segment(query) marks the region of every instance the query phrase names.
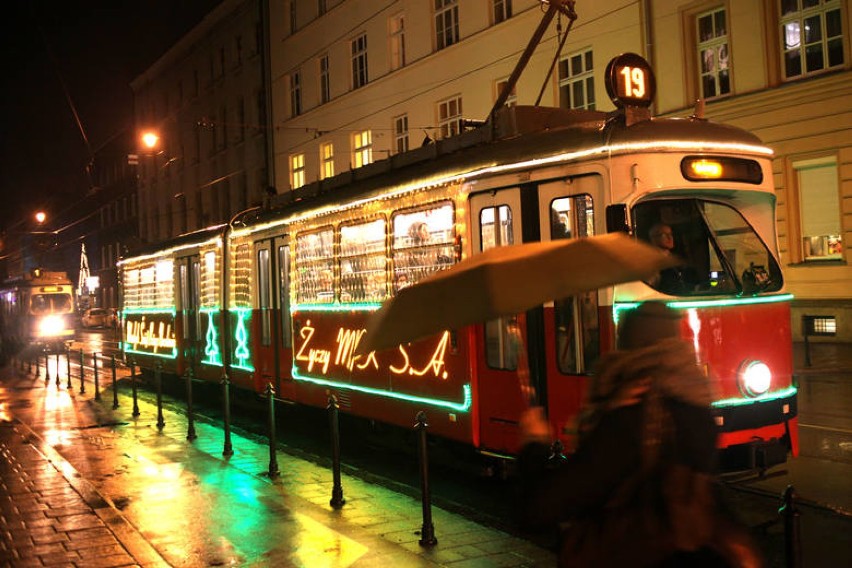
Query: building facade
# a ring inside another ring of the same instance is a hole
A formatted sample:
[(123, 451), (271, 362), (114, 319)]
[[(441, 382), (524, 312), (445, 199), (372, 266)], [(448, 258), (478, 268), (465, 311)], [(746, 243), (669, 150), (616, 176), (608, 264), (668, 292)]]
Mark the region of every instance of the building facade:
[(218, 6), (156, 62), (132, 82), (137, 133), (155, 134), (157, 140), (149, 146), (139, 145), (139, 234), (142, 242), (158, 242), (180, 234), (229, 220), (234, 213), (262, 203), (270, 188), (267, 135), (268, 127), (267, 97), (263, 75), (265, 67), (264, 3), (256, 0), (224, 0)]
[[(634, 2), (577, 3), (577, 18), (563, 44), (568, 18), (561, 16), (552, 21), (506, 103), (612, 110), (603, 82), (605, 64), (619, 52), (636, 52), (648, 60), (657, 71), (657, 92), (652, 111), (657, 115), (684, 116), (702, 111), (707, 118), (752, 130), (775, 151), (774, 170), (777, 193), (778, 238), (789, 291), (793, 293), (793, 337), (801, 340), (803, 315), (816, 316), (827, 340), (852, 341), (852, 270), (848, 246), (852, 238), (852, 66), (852, 6), (848, 0), (641, 0)], [(379, 3), (367, 0), (271, 0), (269, 6), (270, 74), (275, 185), (282, 192), (359, 167), (431, 141), (458, 133), (466, 120), (485, 120), (542, 17), (543, 7), (538, 0), (398, 0)]]

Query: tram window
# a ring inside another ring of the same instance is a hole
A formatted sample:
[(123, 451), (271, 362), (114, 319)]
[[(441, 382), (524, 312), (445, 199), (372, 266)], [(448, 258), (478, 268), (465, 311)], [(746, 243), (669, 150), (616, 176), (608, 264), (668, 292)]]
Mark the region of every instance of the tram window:
[(258, 307), (261, 319), (261, 344), (267, 346), (271, 344), (271, 338), (270, 299), (270, 257), (268, 249), (262, 248), (257, 251), (258, 301)]
[(194, 318), (193, 340), (198, 340), (202, 329), (201, 322), (201, 315), (200, 305), (201, 300), (200, 283), (200, 263), (197, 257), (193, 257), (191, 264), (190, 296), (191, 300), (191, 308)]
[(189, 321), (189, 290), (187, 277), (188, 275), (187, 266), (182, 263), (179, 267), (179, 279), (180, 277), (179, 288), (181, 305), (180, 305), (183, 334), (183, 338), (187, 340), (190, 336)]
[(670, 229), (673, 238), (670, 252), (684, 260), (682, 265), (663, 271), (646, 283), (665, 294), (689, 296), (750, 294), (781, 289), (782, 283), (780, 269), (772, 253), (754, 230), (736, 209), (724, 203), (695, 199), (649, 201), (635, 206), (633, 216), (635, 233), (652, 243), (651, 232), (662, 226)]
[[(597, 292), (592, 291), (575, 296), (556, 300), (554, 304), (554, 312), (558, 369), (565, 374), (587, 373), (599, 356), (599, 326)], [(594, 204), (590, 195), (579, 195), (554, 199), (551, 203), (550, 210), (551, 225), (550, 232), (552, 240), (590, 236), (594, 234)]]
[(386, 224), (384, 218), (364, 223), (342, 226), (340, 230), (340, 302), (381, 302), (387, 297)]
[[(520, 328), (516, 317), (504, 317), (488, 321), (485, 325), (485, 352), (487, 365), (492, 369), (514, 370), (518, 369), (518, 359), (523, 354), (518, 351), (524, 347), (524, 342), (520, 340)], [(479, 227), (481, 247), (483, 251), (496, 247), (515, 244), (513, 225), (513, 216), (511, 208), (506, 204), (482, 208), (479, 215)]]
[(454, 249), (454, 208), (452, 202), (447, 201), (425, 208), (395, 212), (391, 218), (392, 234), (392, 253), (394, 284), (393, 288), (395, 292), (404, 287), (412, 284), (437, 271), (447, 268), (453, 264), (455, 256)]
[(333, 242), (334, 230), (329, 227), (316, 231), (298, 235), (296, 239), (296, 297), (298, 303), (332, 303), (334, 299), (334, 251)]
[(281, 316), (282, 342), (285, 346), (290, 344), (291, 340), (290, 288), (290, 250), (289, 246), (279, 246), (278, 253), (280, 305)]

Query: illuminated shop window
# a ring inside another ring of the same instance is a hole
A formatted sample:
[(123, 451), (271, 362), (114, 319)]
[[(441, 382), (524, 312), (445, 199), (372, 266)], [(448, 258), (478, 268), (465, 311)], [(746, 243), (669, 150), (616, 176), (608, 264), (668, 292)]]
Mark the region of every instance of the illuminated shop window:
[(334, 299), (334, 231), (330, 226), (310, 233), (299, 234), (296, 239), (296, 303), (332, 303)]
[(386, 224), (384, 218), (365, 223), (341, 226), (340, 231), (340, 302), (379, 302), (387, 298), (387, 265)]
[(290, 156), (291, 182), (291, 189), (296, 189), (305, 185), (306, 178), (305, 163), (305, 154), (296, 154)]
[(405, 16), (401, 13), (390, 18), (389, 23), (390, 55), (390, 69), (393, 70), (401, 68), (406, 64), (405, 41)]
[(843, 258), (843, 245), (841, 227), (841, 206), (839, 194), (838, 169), (835, 158), (798, 161), (792, 165), (797, 174), (801, 217), (802, 255), (803, 260), (838, 260)]
[(790, 79), (822, 71), (831, 68), (840, 67), (844, 64), (843, 31), (843, 20), (840, 0), (780, 0), (780, 31), (781, 47), (785, 77)]
[(561, 108), (595, 110), (594, 70), (592, 49), (583, 51), (572, 54), (560, 61), (558, 66), (559, 78), (559, 104)]
[(329, 142), (320, 144), (321, 174), (321, 179), (333, 177), (335, 173), (334, 162), (334, 148), (333, 143)]
[(730, 93), (730, 62), (725, 9), (721, 8), (700, 14), (696, 17), (698, 68), (700, 72), (701, 93), (703, 98), (712, 98)]
[(353, 137), (353, 144), (354, 164), (356, 168), (372, 163), (372, 136), (370, 130), (365, 130), (356, 133)]
[(392, 217), (392, 256), (394, 271), (394, 292), (435, 272), (450, 267), (454, 262), (454, 210), (451, 202), (443, 202), (432, 207), (395, 213)]
[(462, 101), (461, 96), (457, 96), (438, 103), (438, 125), (441, 138), (447, 138), (461, 133), (462, 129)]
[(436, 49), (440, 50), (459, 42), (459, 23), (458, 0), (434, 0), (434, 14), (436, 38)]

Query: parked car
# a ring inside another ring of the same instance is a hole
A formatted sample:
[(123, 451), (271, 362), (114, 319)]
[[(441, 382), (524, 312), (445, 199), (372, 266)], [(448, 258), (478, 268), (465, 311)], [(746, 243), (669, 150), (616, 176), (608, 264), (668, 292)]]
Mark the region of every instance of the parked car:
[(109, 316), (108, 311), (104, 308), (91, 308), (84, 312), (81, 319), (81, 323), (84, 328), (103, 327), (109, 325)]

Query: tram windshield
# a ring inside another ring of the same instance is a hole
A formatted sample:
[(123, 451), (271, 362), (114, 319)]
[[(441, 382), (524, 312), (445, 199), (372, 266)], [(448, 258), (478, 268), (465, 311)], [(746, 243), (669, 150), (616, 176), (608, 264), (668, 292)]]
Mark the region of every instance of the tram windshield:
[(633, 210), (634, 231), (638, 237), (682, 259), (684, 264), (663, 271), (648, 281), (649, 285), (666, 294), (688, 296), (727, 295), (748, 295), (779, 290), (783, 283), (780, 269), (776, 260), (768, 248), (755, 231), (737, 210), (723, 203), (698, 199), (652, 200), (636, 205)]
[(72, 300), (70, 294), (57, 294), (37, 294), (32, 296), (30, 304), (30, 310), (32, 314), (37, 315), (52, 313), (66, 313), (72, 311)]

